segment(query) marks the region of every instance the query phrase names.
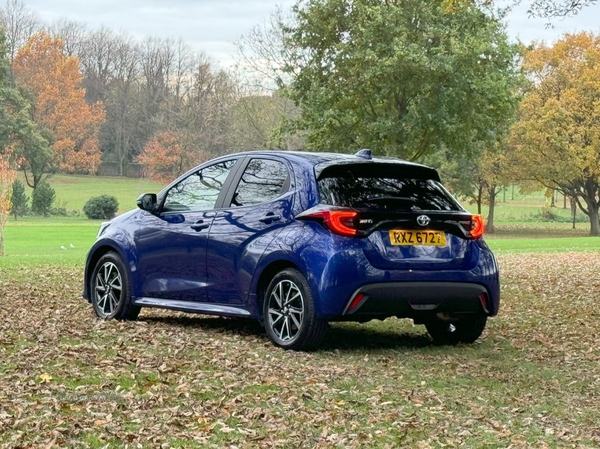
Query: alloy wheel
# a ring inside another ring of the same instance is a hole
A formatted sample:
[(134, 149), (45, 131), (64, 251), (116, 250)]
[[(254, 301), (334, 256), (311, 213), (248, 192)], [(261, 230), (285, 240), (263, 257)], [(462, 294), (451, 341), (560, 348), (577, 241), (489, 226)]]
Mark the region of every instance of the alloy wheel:
[(97, 310), (100, 316), (104, 318), (111, 317), (116, 311), (121, 301), (122, 297), (123, 284), (121, 274), (118, 268), (113, 262), (107, 261), (98, 269), (94, 284), (94, 294), (96, 297)]
[(304, 316), (304, 302), (301, 291), (295, 283), (289, 280), (281, 280), (271, 291), (268, 300), (268, 323), (275, 335), (281, 342), (288, 343), (296, 339), (302, 327)]

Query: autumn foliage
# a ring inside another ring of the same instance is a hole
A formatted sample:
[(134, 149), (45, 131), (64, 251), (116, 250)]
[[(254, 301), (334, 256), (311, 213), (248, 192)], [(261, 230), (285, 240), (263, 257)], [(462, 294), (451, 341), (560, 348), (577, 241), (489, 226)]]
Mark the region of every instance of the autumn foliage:
[(12, 168), (10, 159), (11, 155), (11, 150), (5, 148), (4, 152), (0, 152), (0, 256), (4, 256), (4, 227), (8, 220), (11, 206), (10, 200), (12, 191), (12, 185), (16, 177), (16, 171)]
[(176, 177), (183, 173), (188, 169), (199, 163), (208, 159), (208, 155), (202, 151), (198, 151), (194, 146), (187, 143), (185, 138), (174, 132), (162, 132), (157, 134), (148, 142), (143, 151), (138, 157), (138, 162), (145, 165), (147, 174), (153, 179), (166, 183), (171, 181)]
[(590, 234), (600, 235), (599, 211), (600, 205), (600, 37), (589, 32), (570, 35), (566, 35), (552, 46), (538, 44), (525, 54), (524, 67), (533, 85), (521, 105), (518, 114), (518, 120), (513, 129), (513, 143), (516, 149), (514, 160), (522, 178), (535, 180), (548, 188), (557, 190), (578, 200), (581, 209), (590, 219)]
[(35, 106), (33, 110), (33, 118), (35, 122), (51, 131), (54, 137), (55, 162), (60, 170), (72, 173), (95, 173), (100, 163), (101, 156), (98, 138), (99, 130), (105, 119), (104, 106), (100, 103), (88, 105), (85, 99), (85, 90), (81, 86), (83, 78), (79, 71), (79, 59), (74, 56), (64, 56), (62, 41), (43, 33), (38, 33), (31, 37), (24, 47), (20, 49), (15, 59), (13, 68), (17, 84), (30, 90), (34, 96)]

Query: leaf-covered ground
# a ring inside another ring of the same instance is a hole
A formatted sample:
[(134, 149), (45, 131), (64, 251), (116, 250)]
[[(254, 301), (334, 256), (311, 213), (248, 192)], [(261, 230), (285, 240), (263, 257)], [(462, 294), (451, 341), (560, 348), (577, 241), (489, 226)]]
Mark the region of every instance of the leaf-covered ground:
[(285, 352), (272, 346), (256, 323), (144, 309), (138, 322), (102, 322), (94, 317), (90, 306), (81, 298), (81, 267), (0, 268), (0, 447), (333, 447), (600, 447), (600, 293), (600, 253), (565, 253), (555, 254), (502, 254), (503, 302), (500, 317), (490, 320), (483, 338), (475, 344), (448, 348), (432, 346), (423, 328), (406, 320), (332, 325), (324, 350), (312, 353)]

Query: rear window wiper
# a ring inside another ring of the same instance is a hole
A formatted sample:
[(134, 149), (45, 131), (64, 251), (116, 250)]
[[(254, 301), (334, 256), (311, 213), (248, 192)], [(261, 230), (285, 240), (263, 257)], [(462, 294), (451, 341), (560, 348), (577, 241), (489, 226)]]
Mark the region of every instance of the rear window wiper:
[(367, 204), (372, 204), (376, 206), (383, 206), (385, 209), (387, 205), (393, 206), (396, 205), (404, 205), (408, 206), (412, 210), (421, 210), (421, 208), (416, 205), (417, 199), (408, 197), (402, 197), (387, 195), (383, 195), (381, 196), (374, 196), (358, 201), (358, 204), (364, 205)]

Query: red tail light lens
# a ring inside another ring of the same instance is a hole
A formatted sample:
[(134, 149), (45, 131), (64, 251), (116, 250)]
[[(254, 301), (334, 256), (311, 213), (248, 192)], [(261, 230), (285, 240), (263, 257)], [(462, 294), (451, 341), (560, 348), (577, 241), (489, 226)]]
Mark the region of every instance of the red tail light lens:
[(488, 302), (488, 298), (487, 294), (483, 293), (481, 294), (480, 294), (479, 298), (483, 308), (486, 313), (489, 313)]
[(470, 234), (473, 239), (477, 239), (482, 237), (484, 232), (484, 221), (482, 216), (480, 215), (473, 215), (472, 217)]
[(366, 296), (362, 293), (358, 293), (352, 300), (348, 307), (347, 308), (345, 313), (351, 313), (355, 311), (355, 309), (364, 302), (363, 300)]
[(346, 210), (321, 210), (301, 215), (296, 218), (322, 220), (325, 225), (333, 232), (336, 234), (344, 236), (356, 236), (358, 231), (355, 227), (355, 219), (358, 214), (356, 211)]

